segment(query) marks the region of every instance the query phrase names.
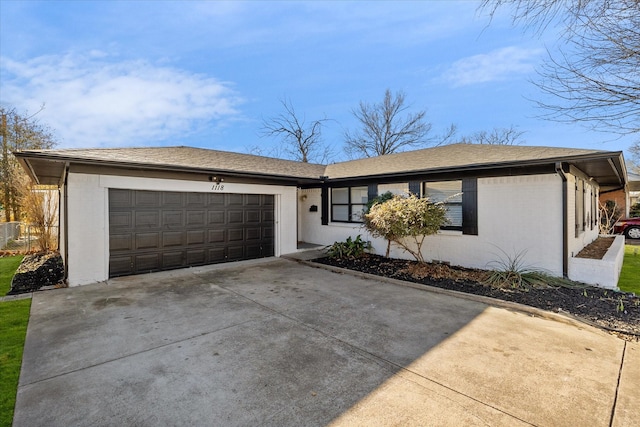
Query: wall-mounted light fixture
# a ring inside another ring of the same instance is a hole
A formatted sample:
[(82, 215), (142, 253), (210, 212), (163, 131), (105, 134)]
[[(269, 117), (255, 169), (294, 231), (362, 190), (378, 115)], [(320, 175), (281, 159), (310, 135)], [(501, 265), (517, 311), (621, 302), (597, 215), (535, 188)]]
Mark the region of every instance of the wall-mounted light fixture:
[(216, 176), (209, 176), (208, 179), (211, 182), (217, 183), (224, 182), (224, 178)]

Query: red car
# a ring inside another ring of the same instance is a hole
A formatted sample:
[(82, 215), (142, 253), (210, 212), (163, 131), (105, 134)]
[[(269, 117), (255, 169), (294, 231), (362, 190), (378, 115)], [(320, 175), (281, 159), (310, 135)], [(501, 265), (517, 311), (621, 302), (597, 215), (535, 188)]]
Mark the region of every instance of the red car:
[(635, 217), (637, 218), (622, 219), (617, 222), (614, 226), (614, 232), (617, 234), (624, 234), (627, 238), (634, 239), (640, 239), (640, 217)]

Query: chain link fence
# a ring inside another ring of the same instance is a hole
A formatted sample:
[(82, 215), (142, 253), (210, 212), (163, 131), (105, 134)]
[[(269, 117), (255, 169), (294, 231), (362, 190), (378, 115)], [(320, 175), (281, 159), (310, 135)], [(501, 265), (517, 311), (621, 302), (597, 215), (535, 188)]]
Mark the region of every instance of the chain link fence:
[(0, 224), (0, 249), (4, 249), (9, 243), (13, 242), (19, 238), (20, 232), (20, 222), (5, 222)]
[[(39, 232), (35, 226), (29, 224), (17, 222), (10, 222), (8, 223), (0, 223), (0, 250), (15, 252), (22, 252), (27, 253), (41, 250), (39, 239), (41, 237)], [(54, 225), (51, 229), (52, 240), (50, 249), (54, 250), (58, 249), (58, 227)]]

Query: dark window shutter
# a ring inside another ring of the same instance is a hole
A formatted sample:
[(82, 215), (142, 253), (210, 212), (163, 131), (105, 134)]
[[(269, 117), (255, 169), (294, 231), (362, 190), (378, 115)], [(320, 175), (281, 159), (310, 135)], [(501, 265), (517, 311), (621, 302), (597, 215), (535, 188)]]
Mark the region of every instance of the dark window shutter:
[(421, 182), (419, 181), (411, 181), (408, 183), (408, 187), (409, 193), (417, 196), (420, 197), (420, 192)]
[(376, 184), (369, 184), (368, 187), (368, 201), (370, 201), (374, 199), (374, 198), (378, 196), (378, 185)]
[(478, 235), (478, 217), (477, 182), (477, 178), (466, 178), (462, 180), (462, 217), (463, 215), (462, 228), (463, 234), (472, 235)]
[(321, 192), (321, 224), (324, 225), (328, 225), (329, 210), (329, 206), (328, 193), (329, 189), (326, 187), (322, 187)]

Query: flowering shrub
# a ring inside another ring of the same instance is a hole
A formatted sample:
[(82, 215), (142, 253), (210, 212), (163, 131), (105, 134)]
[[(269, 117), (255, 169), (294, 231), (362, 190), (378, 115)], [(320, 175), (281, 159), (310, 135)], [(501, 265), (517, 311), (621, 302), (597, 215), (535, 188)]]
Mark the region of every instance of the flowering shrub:
[(406, 196), (397, 195), (383, 203), (374, 204), (367, 213), (363, 216), (364, 226), (374, 237), (382, 237), (396, 244), (415, 257), (418, 262), (425, 262), (422, 253), (425, 236), (437, 233), (441, 226), (447, 224), (446, 209), (442, 203), (433, 203), (427, 198), (420, 198), (414, 195)]

